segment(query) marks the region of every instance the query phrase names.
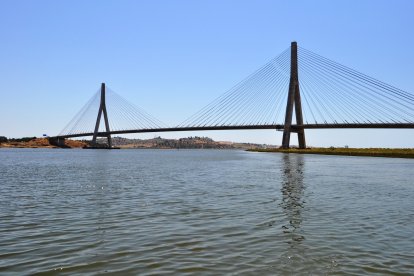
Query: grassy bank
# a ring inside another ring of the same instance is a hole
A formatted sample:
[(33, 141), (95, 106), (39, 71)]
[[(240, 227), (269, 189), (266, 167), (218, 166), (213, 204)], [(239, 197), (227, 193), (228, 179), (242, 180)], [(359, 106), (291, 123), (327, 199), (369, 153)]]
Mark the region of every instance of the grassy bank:
[(247, 151), (264, 152), (271, 152), (288, 153), (311, 154), (335, 155), (356, 156), (384, 157), (403, 158), (414, 158), (414, 149), (403, 149), (381, 148), (332, 148), (319, 148), (297, 149), (296, 148), (286, 149), (273, 148), (271, 149), (252, 149)]

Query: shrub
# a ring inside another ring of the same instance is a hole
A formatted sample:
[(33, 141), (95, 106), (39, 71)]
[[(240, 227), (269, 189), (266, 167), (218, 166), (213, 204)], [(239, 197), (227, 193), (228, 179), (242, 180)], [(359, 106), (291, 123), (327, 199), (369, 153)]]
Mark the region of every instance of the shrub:
[(36, 139), (36, 137), (24, 137), (22, 138), (15, 138), (9, 139), (9, 141), (14, 142), (28, 142), (32, 140)]

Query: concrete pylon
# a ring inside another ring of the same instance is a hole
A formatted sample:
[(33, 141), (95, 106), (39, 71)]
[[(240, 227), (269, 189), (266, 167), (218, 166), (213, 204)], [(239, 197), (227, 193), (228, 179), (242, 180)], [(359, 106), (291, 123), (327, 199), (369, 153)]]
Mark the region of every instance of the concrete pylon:
[(99, 135), (99, 136), (108, 138), (107, 139), (109, 148), (112, 148), (112, 143), (111, 139), (109, 123), (107, 111), (106, 107), (105, 88), (105, 83), (101, 83), (101, 92), (100, 105), (98, 113), (95, 127), (92, 142), (93, 145), (96, 145), (96, 140), (98, 136), (99, 132), (98, 134), (100, 123), (102, 113), (103, 114), (105, 125), (106, 130), (106, 134), (104, 135)]
[(298, 71), (298, 61), (297, 46), (297, 42), (291, 42), (291, 64), (290, 77), (289, 92), (287, 102), (283, 135), (282, 148), (289, 148), (290, 144), (290, 138), (292, 130), (292, 125), (293, 107), (295, 106), (296, 125), (293, 131), (297, 132), (298, 136), (299, 148), (304, 149), (306, 148), (306, 143), (304, 130), (303, 125), (303, 119), (301, 101), (299, 84)]

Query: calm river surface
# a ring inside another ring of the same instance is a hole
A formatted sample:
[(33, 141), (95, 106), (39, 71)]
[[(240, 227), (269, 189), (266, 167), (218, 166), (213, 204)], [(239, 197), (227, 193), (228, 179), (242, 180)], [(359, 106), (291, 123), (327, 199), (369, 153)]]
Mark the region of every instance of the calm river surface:
[(0, 149), (0, 274), (102, 274), (195, 274), (218, 275), (224, 274), (261, 275), (414, 275), (414, 160), (380, 158), (258, 153), (218, 150), (71, 150), (46, 149)]

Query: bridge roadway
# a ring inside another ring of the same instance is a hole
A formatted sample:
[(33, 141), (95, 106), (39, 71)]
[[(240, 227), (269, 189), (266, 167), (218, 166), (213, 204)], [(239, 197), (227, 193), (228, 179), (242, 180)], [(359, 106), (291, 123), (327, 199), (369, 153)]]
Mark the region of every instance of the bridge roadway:
[[(121, 134), (144, 133), (169, 132), (192, 131), (222, 130), (242, 130), (265, 129), (272, 129), (280, 131), (284, 129), (284, 125), (242, 125), (238, 126), (215, 126), (193, 127), (179, 127), (165, 128), (143, 129), (121, 130), (106, 132), (98, 132), (98, 137), (106, 137), (108, 134), (113, 135)], [(414, 123), (366, 123), (360, 124), (354, 123), (346, 124), (340, 123), (342, 124), (313, 124), (295, 125), (291, 125), (291, 131), (296, 132), (301, 129), (352, 129), (356, 128), (371, 129), (407, 129), (414, 128)], [(71, 134), (52, 137), (50, 138), (72, 138), (89, 136), (93, 136), (94, 132), (90, 132), (88, 133)]]

